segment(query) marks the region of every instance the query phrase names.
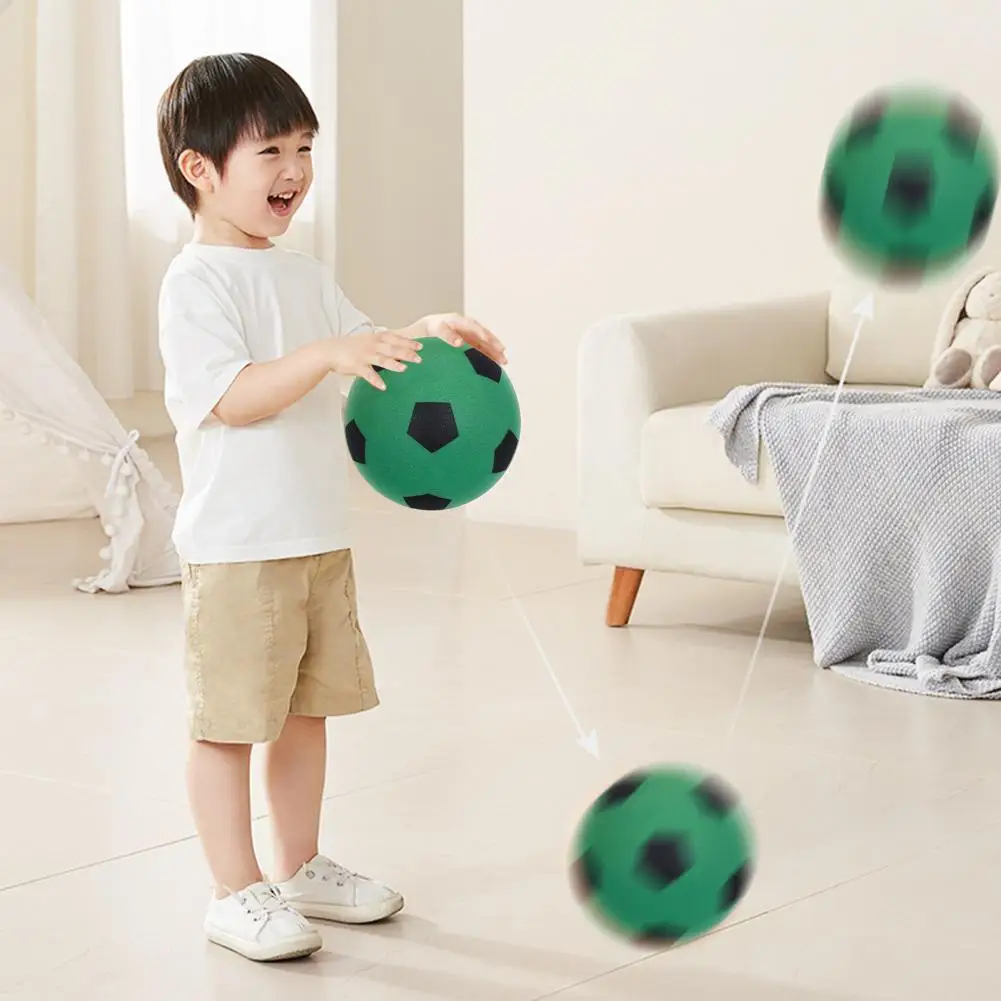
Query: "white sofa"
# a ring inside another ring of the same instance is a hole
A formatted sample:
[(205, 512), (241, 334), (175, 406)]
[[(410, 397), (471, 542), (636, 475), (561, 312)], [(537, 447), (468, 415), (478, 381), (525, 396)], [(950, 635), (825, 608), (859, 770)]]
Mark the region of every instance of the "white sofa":
[[(578, 552), (582, 563), (615, 567), (605, 621), (611, 626), (626, 626), (645, 571), (666, 571), (772, 583), (780, 572), (788, 547), (786, 528), (768, 455), (761, 455), (761, 481), (750, 485), (726, 458), (719, 433), (705, 424), (710, 409), (735, 386), (763, 382), (837, 383), (858, 321), (852, 311), (873, 285), (845, 276), (831, 292), (700, 311), (614, 318), (587, 331), (578, 350)], [(874, 320), (866, 323), (846, 380), (847, 386), (918, 387), (925, 381), (937, 324), (951, 292), (968, 272), (985, 263), (983, 252), (960, 271), (915, 290), (876, 289)], [(796, 561), (788, 561), (785, 582), (797, 583)]]

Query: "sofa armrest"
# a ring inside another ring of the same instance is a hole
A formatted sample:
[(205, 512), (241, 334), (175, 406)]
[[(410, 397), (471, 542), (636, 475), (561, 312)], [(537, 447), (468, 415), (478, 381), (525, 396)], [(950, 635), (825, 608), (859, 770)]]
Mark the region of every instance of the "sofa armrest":
[(652, 411), (721, 399), (736, 386), (767, 382), (793, 382), (824, 383), (831, 381), (826, 373), (829, 293), (669, 315), (633, 317), (630, 322), (641, 349), (647, 373)]
[(736, 386), (764, 382), (826, 383), (828, 292), (793, 299), (665, 315), (616, 318), (589, 329), (579, 345), (577, 399), (578, 437), (578, 553), (585, 562), (616, 562), (615, 552), (642, 552), (642, 533), (647, 522), (640, 486), (641, 431), (650, 414), (665, 408), (719, 400)]

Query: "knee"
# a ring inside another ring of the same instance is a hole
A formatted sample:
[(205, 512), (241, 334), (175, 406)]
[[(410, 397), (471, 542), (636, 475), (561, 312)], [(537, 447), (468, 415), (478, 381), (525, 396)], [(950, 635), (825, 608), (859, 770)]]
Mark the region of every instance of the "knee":
[(249, 742), (227, 742), (201, 738), (193, 738), (190, 743), (191, 753), (196, 754), (235, 758), (249, 757), (252, 750), (253, 744)]

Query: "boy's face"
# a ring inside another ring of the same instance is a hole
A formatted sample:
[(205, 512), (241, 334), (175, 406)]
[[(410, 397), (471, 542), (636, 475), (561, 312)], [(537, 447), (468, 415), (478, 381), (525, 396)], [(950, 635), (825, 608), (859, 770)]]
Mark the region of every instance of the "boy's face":
[(313, 135), (306, 131), (263, 140), (245, 136), (231, 152), (221, 173), (206, 159), (193, 154), (184, 172), (199, 191), (198, 216), (208, 236), (228, 241), (232, 239), (251, 247), (269, 245), (271, 239), (285, 233), (311, 186), (313, 179), (312, 151)]

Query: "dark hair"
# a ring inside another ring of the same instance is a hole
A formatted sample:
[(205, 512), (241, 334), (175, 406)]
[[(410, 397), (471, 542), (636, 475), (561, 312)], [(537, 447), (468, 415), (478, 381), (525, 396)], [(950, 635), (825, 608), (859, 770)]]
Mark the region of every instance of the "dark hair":
[(252, 135), (265, 140), (297, 131), (318, 132), (318, 121), (314, 110), (302, 89), (286, 71), (263, 57), (244, 52), (202, 57), (191, 62), (181, 71), (161, 97), (157, 109), (159, 142), (163, 163), (173, 189), (194, 215), (198, 202), (198, 192), (184, 177), (178, 165), (180, 154), (189, 149), (207, 157), (221, 173), (229, 155), (242, 139)]

